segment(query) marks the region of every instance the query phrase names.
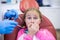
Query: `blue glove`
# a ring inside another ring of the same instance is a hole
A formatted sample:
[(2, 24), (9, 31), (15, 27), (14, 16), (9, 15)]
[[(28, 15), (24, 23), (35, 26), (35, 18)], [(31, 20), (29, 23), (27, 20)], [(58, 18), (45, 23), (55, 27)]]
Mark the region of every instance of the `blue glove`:
[(7, 10), (7, 11), (4, 16), (4, 19), (9, 19), (14, 18), (15, 21), (18, 17), (18, 13), (17, 10), (11, 9), (12, 10)]
[(17, 25), (18, 23), (12, 20), (2, 20), (4, 21), (0, 21), (0, 34), (8, 34), (12, 33), (14, 29)]

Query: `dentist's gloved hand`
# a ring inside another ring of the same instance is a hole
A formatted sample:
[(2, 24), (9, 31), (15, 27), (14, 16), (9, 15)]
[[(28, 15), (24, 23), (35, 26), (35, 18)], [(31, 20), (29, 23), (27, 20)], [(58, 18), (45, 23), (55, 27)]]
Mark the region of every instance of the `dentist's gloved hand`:
[(4, 21), (0, 21), (0, 34), (8, 34), (12, 33), (14, 29), (17, 25), (18, 23), (12, 20), (2, 20)]
[(9, 19), (14, 18), (15, 21), (18, 17), (18, 13), (17, 10), (11, 9), (12, 10), (7, 10), (7, 12), (5, 12), (4, 19)]

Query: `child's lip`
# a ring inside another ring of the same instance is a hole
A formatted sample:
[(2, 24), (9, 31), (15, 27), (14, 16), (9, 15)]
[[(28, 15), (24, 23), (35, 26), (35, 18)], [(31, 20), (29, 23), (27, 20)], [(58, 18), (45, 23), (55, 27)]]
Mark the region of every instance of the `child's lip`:
[(34, 22), (30, 22), (33, 24), (34, 24)]

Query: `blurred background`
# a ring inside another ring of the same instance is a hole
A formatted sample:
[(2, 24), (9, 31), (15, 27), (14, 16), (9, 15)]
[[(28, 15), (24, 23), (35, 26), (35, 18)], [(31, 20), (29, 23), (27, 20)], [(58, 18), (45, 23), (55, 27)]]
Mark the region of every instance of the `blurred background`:
[[(60, 40), (60, 0), (36, 0), (38, 3), (40, 7), (39, 9), (42, 13), (44, 15), (51, 21), (54, 26), (56, 30), (57, 36), (57, 40)], [(12, 9), (16, 9), (18, 11), (18, 15), (19, 14), (23, 13), (19, 10), (19, 5), (21, 0), (0, 0), (0, 20), (4, 19), (3, 18), (4, 13), (8, 10)], [(0, 35), (0, 40), (3, 40), (3, 36)]]

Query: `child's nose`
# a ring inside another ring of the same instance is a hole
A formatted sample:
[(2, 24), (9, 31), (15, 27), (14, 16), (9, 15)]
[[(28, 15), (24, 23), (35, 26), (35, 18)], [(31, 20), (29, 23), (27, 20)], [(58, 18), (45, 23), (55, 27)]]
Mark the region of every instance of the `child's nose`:
[(34, 23), (34, 19), (32, 17), (31, 22), (32, 23)]

